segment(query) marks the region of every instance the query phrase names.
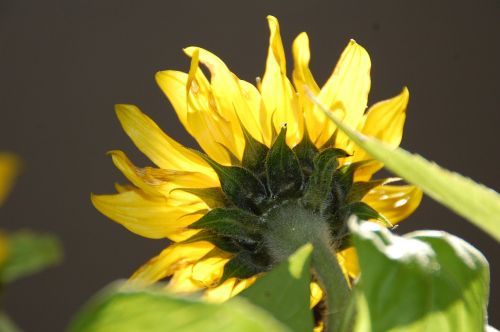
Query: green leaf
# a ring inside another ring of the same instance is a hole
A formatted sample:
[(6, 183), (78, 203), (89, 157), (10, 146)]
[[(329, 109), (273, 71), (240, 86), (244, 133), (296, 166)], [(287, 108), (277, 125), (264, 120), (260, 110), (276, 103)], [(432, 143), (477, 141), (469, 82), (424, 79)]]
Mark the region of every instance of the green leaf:
[(310, 95), (312, 99), (339, 128), (354, 142), (366, 151), (374, 158), (384, 163), (385, 167), (407, 181), (419, 186), (426, 194), (468, 220), (488, 233), (500, 242), (500, 195), (493, 190), (459, 174), (445, 169), (430, 161), (418, 155), (410, 153), (400, 148), (392, 148), (377, 139), (365, 136), (344, 124), (334, 115), (325, 109), (315, 97)]
[(313, 321), (312, 312), (309, 307), (311, 274), (310, 272), (311, 256), (313, 248), (311, 244), (307, 244), (298, 249), (289, 259), (256, 281), (252, 286), (241, 293), (237, 298), (245, 298), (255, 305), (264, 309), (290, 328), (290, 330), (300, 332), (298, 331), (310, 332), (313, 328)]
[(411, 233), (401, 237), (392, 234), (385, 228), (369, 221), (360, 224), (353, 219), (349, 223), (352, 233), (353, 241), (358, 253), (361, 275), (355, 287), (355, 301), (357, 314), (354, 332), (375, 331), (398, 331), (413, 332), (430, 331), (459, 332), (482, 331), (486, 324), (486, 312), (489, 287), (489, 271), (488, 262), (478, 250), (459, 238), (441, 231), (422, 231)]
[(269, 188), (272, 194), (278, 196), (285, 193), (297, 193), (302, 187), (304, 179), (300, 164), (295, 154), (286, 143), (286, 127), (283, 127), (275, 142), (269, 151), (266, 160), (266, 172)]
[(21, 331), (12, 321), (5, 313), (1, 312), (0, 313), (0, 331), (5, 332), (21, 332)]
[(265, 332), (269, 331), (286, 332), (291, 331), (263, 310), (252, 305), (243, 299), (231, 301), (231, 303), (213, 304), (192, 299), (175, 297), (162, 290), (137, 290), (122, 288), (122, 290), (115, 286), (103, 293), (86, 305), (69, 327), (69, 332), (135, 332), (139, 331), (158, 332), (170, 331), (183, 332), (201, 331), (206, 332), (236, 331), (247, 332)]
[(0, 278), (3, 283), (7, 283), (17, 279), (37, 272), (47, 267), (51, 266), (60, 262), (62, 258), (62, 251), (61, 246), (57, 238), (52, 235), (44, 234), (39, 234), (29, 231), (20, 231), (8, 235), (8, 247), (9, 253), (6, 261), (2, 267), (0, 273)]
[(218, 163), (202, 153), (198, 153), (214, 170), (217, 174), (220, 182), (222, 190), (230, 201), (237, 206), (241, 208), (255, 213), (259, 213), (258, 205), (264, 201), (267, 197), (267, 193), (265, 188), (261, 181), (254, 176), (250, 171), (244, 168), (236, 166), (225, 166)]

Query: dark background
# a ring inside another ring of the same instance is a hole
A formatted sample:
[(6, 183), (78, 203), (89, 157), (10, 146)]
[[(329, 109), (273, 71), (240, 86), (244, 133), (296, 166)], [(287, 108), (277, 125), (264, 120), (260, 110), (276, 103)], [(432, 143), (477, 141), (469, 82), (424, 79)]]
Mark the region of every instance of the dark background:
[[(0, 211), (1, 227), (11, 230), (25, 228), (54, 232), (61, 238), (65, 248), (65, 264), (11, 285), (7, 291), (6, 308), (16, 322), (27, 331), (60, 331), (65, 327), (74, 312), (95, 292), (112, 280), (129, 276), (137, 267), (165, 247), (166, 241), (144, 239), (129, 232), (99, 214), (89, 202), (90, 192), (112, 193), (114, 182), (124, 180), (104, 152), (116, 148), (124, 149), (139, 166), (147, 164), (122, 131), (113, 111), (114, 103), (132, 103), (137, 105), (173, 137), (186, 144), (194, 144), (181, 126), (167, 100), (156, 86), (153, 75), (157, 70), (172, 69), (188, 70), (188, 59), (180, 49), (194, 44), (207, 48), (221, 57), (237, 75), (249, 81), (263, 74), (268, 40), (267, 13), (279, 17), (289, 62), (291, 41), (301, 30), (309, 33), (312, 51), (312, 70), (322, 85), (349, 39), (354, 37), (372, 56), (372, 88), (370, 103), (396, 95), (405, 84), (410, 88), (411, 98), (403, 146), (498, 190), (500, 186), (498, 145), (500, 54), (500, 3), (496, 0), (458, 1), (451, 0), (385, 1), (188, 1), (82, 1), (0, 0), (0, 149), (16, 152), (24, 160), (24, 170), (8, 202)], [(417, 229), (443, 229), (462, 237), (480, 249), (490, 261), (493, 282), (489, 307), (492, 325), (500, 326), (500, 296), (498, 244), (485, 234), (426, 197), (418, 212), (399, 227), (401, 233)]]

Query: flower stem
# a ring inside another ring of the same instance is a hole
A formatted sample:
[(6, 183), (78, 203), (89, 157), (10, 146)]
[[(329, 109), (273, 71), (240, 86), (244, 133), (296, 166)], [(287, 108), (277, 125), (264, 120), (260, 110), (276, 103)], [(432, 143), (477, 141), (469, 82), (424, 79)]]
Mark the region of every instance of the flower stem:
[(324, 241), (314, 241), (313, 245), (314, 249), (312, 259), (312, 263), (315, 274), (324, 292), (327, 306), (325, 317), (325, 331), (332, 332), (339, 332), (343, 318), (347, 309), (350, 295), (350, 290), (343, 273), (334, 253), (328, 244), (322, 243)]
[(315, 213), (292, 201), (269, 212), (265, 217), (267, 222), (270, 226), (265, 235), (266, 246), (276, 264), (285, 260), (299, 248), (306, 243), (311, 243), (314, 249), (312, 255), (312, 265), (314, 274), (324, 292), (327, 306), (324, 319), (325, 327), (324, 331), (333, 332), (339, 332), (342, 325), (343, 318), (347, 311), (350, 295), (350, 290), (345, 277), (337, 260), (328, 225), (321, 215)]

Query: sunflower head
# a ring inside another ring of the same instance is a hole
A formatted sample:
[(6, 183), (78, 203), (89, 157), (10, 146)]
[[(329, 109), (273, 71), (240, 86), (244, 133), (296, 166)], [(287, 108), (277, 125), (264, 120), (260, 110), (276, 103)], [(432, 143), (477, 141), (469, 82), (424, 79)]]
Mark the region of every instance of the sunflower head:
[[(167, 238), (172, 241), (164, 251), (147, 263), (132, 276), (132, 280), (147, 284), (169, 278), (168, 289), (181, 292), (204, 290), (208, 298), (226, 299), (248, 286), (260, 273), (268, 271), (305, 242), (321, 241), (330, 247), (332, 255), (336, 254), (347, 275), (355, 276), (357, 272), (355, 253), (350, 246), (346, 219), (352, 215), (391, 226), (411, 214), (420, 202), (421, 192), (413, 186), (388, 184), (395, 179), (372, 180), (372, 175), (383, 166), (353, 144), (306, 96), (306, 88), (347, 124), (392, 146), (398, 146), (401, 140), (409, 94), (405, 87), (397, 97), (375, 104), (365, 113), (370, 85), (370, 60), (366, 51), (354, 41), (349, 42), (331, 76), (321, 88), (315, 81), (308, 67), (310, 58), (308, 36), (303, 32), (293, 42), (294, 67), (293, 83), (287, 78), (285, 57), (277, 19), (269, 16), (270, 40), (265, 73), (255, 86), (240, 79), (213, 53), (197, 47), (187, 47), (184, 52), (192, 59), (189, 73), (168, 70), (157, 73), (156, 80), (171, 102), (181, 122), (202, 148), (203, 153), (186, 148), (161, 131), (158, 126), (135, 106), (119, 104), (115, 110), (126, 132), (142, 152), (148, 156), (157, 167), (137, 167), (120, 151), (109, 152), (114, 162), (133, 185), (118, 185), (116, 195), (92, 195), (92, 201), (98, 210), (137, 234), (151, 238)], [(316, 283), (311, 284), (313, 303), (321, 299), (321, 292)], [(209, 70), (210, 80), (205, 74), (200, 65)]]

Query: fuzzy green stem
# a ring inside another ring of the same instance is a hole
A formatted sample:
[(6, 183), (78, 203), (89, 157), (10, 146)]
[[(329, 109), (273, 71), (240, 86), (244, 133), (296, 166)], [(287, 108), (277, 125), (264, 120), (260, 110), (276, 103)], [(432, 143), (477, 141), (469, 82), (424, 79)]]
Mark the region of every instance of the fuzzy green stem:
[(329, 226), (321, 216), (303, 207), (295, 202), (291, 202), (272, 210), (264, 216), (270, 224), (270, 232), (265, 235), (266, 245), (276, 263), (283, 261), (304, 244), (309, 243), (313, 245), (312, 263), (313, 271), (324, 292), (327, 306), (325, 316), (325, 331), (332, 332), (340, 331), (341, 324), (349, 303), (350, 291), (349, 287), (336, 257), (334, 246), (330, 238)]
[(312, 257), (312, 263), (315, 274), (322, 288), (325, 293), (327, 306), (325, 331), (332, 332), (336, 332), (340, 331), (340, 327), (349, 302), (350, 290), (335, 254), (334, 254), (330, 248), (320, 241), (314, 241), (313, 245), (314, 249)]

